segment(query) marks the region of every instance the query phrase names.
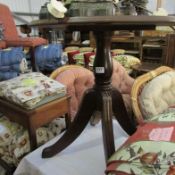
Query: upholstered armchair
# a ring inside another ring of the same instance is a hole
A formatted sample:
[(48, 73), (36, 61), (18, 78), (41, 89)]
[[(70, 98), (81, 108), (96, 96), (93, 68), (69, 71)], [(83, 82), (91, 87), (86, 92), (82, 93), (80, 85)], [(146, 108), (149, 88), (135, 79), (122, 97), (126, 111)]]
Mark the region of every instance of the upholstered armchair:
[[(93, 72), (81, 66), (75, 65), (69, 65), (58, 68), (49, 76), (52, 78), (67, 86), (67, 94), (71, 96), (70, 105), (70, 114), (73, 120), (77, 111), (82, 98), (83, 94), (86, 89), (91, 88), (94, 84), (94, 77)], [(134, 81), (134, 79), (129, 76), (122, 65), (115, 61), (114, 62), (114, 66), (112, 78), (112, 82), (113, 86), (119, 90), (121, 92), (127, 109), (130, 114), (132, 113), (130, 97), (131, 88)]]
[(23, 38), (19, 36), (17, 31), (15, 23), (11, 12), (8, 6), (5, 5), (0, 3), (0, 24), (2, 24), (4, 29), (4, 40), (6, 43), (7, 47), (10, 47), (21, 46), (30, 48), (31, 58), (32, 65), (32, 69), (35, 70), (37, 69), (37, 66), (35, 64), (34, 51), (35, 47), (40, 45), (47, 44), (47, 40), (43, 39), (44, 38), (37, 37), (31, 38), (33, 37), (27, 37)]

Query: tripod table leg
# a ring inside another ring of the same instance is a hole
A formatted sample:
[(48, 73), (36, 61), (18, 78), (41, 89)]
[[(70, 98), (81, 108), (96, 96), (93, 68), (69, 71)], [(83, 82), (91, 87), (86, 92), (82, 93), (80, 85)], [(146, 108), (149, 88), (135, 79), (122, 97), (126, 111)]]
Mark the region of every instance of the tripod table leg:
[(129, 135), (133, 134), (136, 130), (136, 128), (129, 117), (126, 110), (123, 99), (121, 94), (118, 90), (113, 88), (112, 93), (112, 100), (113, 112), (115, 117), (118, 121), (122, 127)]
[(72, 143), (81, 133), (86, 126), (89, 121), (92, 114), (96, 107), (96, 95), (94, 90), (93, 89), (89, 89), (91, 90), (87, 90), (84, 94), (84, 98), (83, 96), (82, 102), (79, 109), (73, 122), (68, 129), (58, 141), (54, 144), (48, 147), (43, 150), (42, 155), (43, 158), (47, 158), (51, 157), (60, 152)]
[(115, 151), (114, 138), (113, 132), (112, 117), (112, 104), (111, 91), (103, 91), (101, 92), (102, 100), (102, 118), (102, 128), (104, 148), (106, 161), (107, 163), (107, 161)]

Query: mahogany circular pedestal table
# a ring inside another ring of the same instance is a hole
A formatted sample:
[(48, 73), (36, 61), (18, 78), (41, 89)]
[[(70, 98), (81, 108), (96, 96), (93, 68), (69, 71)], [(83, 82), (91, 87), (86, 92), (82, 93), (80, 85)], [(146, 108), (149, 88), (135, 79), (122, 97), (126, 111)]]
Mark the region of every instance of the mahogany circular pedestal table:
[(92, 116), (93, 112), (97, 110), (101, 112), (102, 126), (102, 130), (104, 147), (105, 157), (107, 162), (109, 157), (113, 154), (115, 150), (113, 134), (112, 117), (114, 115), (124, 130), (130, 135), (134, 133), (136, 129), (132, 122), (128, 116), (124, 104), (122, 97), (119, 91), (111, 86), (111, 78), (113, 70), (113, 63), (110, 52), (110, 48), (112, 33), (115, 30), (153, 30), (157, 25), (162, 26), (167, 25), (171, 26), (175, 25), (175, 17), (169, 16), (103, 16), (96, 16), (92, 17), (68, 17), (61, 20), (47, 20), (33, 21), (30, 26), (37, 26), (45, 28), (56, 28), (75, 31), (75, 30), (84, 31), (93, 31), (96, 39), (96, 45), (97, 49), (94, 63), (93, 68), (95, 79), (95, 83), (94, 87), (90, 89), (85, 92), (81, 103), (79, 109), (73, 122), (71, 125), (59, 140), (54, 144), (44, 149), (42, 153), (42, 157), (45, 158), (51, 157), (58, 153), (64, 149), (68, 146), (79, 136), (86, 126)]

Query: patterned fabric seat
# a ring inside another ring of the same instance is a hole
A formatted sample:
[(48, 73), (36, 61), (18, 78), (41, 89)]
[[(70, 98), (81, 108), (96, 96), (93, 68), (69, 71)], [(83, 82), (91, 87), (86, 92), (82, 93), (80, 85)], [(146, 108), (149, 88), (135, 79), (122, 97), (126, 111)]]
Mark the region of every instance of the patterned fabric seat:
[(129, 137), (129, 138), (110, 158), (107, 165), (106, 172), (107, 175), (173, 175), (175, 172), (175, 158), (174, 154), (175, 154), (174, 150), (175, 144), (175, 128), (174, 123), (165, 123), (167, 124), (153, 123), (149, 122), (139, 126), (136, 133)]
[[(66, 92), (65, 86), (56, 81), (55, 81), (44, 75), (38, 72), (31, 72), (19, 76), (10, 80), (0, 82), (0, 94), (1, 100), (5, 101), (10, 104), (10, 102), (14, 103), (19, 109), (20, 113), (18, 116), (18, 120), (13, 120), (20, 123), (20, 118), (25, 117), (25, 113), (21, 112), (24, 109), (29, 110), (29, 113), (39, 113), (40, 117), (41, 116), (46, 118), (48, 113), (44, 116), (44, 114), (35, 110), (32, 111), (31, 109), (34, 109), (50, 102), (61, 97), (65, 96)], [(25, 128), (18, 124), (10, 121), (7, 117), (3, 116), (0, 119), (0, 163), (5, 169), (9, 169), (9, 165), (16, 167), (23, 156), (31, 151), (32, 147), (30, 147), (32, 139), (31, 136), (29, 141), (29, 135), (26, 129), (28, 124), (22, 126), (25, 126)], [(37, 145), (39, 146), (61, 133), (62, 130), (66, 128), (65, 123), (65, 118), (61, 118), (61, 116), (57, 116), (58, 112), (57, 114), (52, 114), (52, 121), (48, 120), (42, 125), (38, 125), (36, 132), (37, 141)], [(14, 113), (6, 113), (3, 111), (8, 117), (11, 116), (11, 119), (15, 118), (17, 113), (13, 107), (11, 110)], [(25, 119), (27, 120), (31, 120), (31, 116)], [(49, 113), (53, 113), (51, 107)], [(33, 121), (37, 122), (33, 116)], [(50, 109), (46, 107), (48, 111)], [(39, 126), (43, 126), (39, 128)], [(5, 110), (8, 111), (8, 109)]]
[[(7, 118), (4, 116), (0, 118), (0, 158), (8, 164), (10, 165), (17, 166), (22, 157), (26, 154), (30, 152), (30, 143), (28, 134), (27, 130), (22, 127), (22, 126), (16, 123), (12, 122)], [(65, 129), (65, 119), (63, 118), (57, 118), (48, 124), (48, 125), (38, 128), (36, 132), (37, 136), (37, 140), (38, 146), (39, 146), (45, 143), (57, 135), (60, 134), (63, 129)]]

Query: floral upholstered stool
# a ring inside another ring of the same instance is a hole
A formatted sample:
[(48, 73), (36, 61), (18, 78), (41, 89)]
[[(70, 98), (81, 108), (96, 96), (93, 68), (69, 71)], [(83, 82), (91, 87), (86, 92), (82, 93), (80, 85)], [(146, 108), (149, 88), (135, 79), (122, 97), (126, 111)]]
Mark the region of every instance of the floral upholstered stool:
[[(42, 74), (37, 72), (31, 72), (33, 73), (28, 73), (7, 81), (0, 82), (0, 111), (5, 117), (0, 118), (0, 166), (2, 161), (8, 164), (17, 165), (21, 157), (22, 157), (27, 153), (35, 149), (40, 145), (46, 142), (61, 132), (61, 130), (65, 129), (65, 120), (68, 127), (70, 122), (69, 113), (69, 98), (66, 94), (66, 90), (65, 86), (58, 82), (49, 78)], [(15, 122), (17, 123), (12, 123), (12, 121)]]
[(135, 134), (130, 137), (119, 150), (114, 153), (109, 160), (106, 171), (106, 175), (171, 175), (175, 174), (175, 150), (174, 152), (175, 144), (175, 125), (168, 123), (146, 123), (139, 127)]
[[(15, 122), (11, 122), (7, 117), (4, 116), (0, 118), (0, 160), (9, 165), (9, 167), (17, 166), (20, 161), (22, 157), (31, 151), (30, 146), (29, 132), (21, 125)], [(66, 126), (65, 123), (65, 119), (60, 117), (53, 120), (47, 124), (42, 126), (37, 129), (36, 130), (36, 134), (37, 146), (39, 146), (45, 143), (54, 137), (60, 134), (62, 130), (64, 130)], [(1, 162), (0, 165), (2, 166)]]

